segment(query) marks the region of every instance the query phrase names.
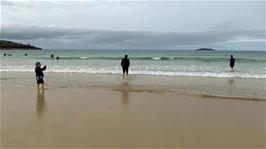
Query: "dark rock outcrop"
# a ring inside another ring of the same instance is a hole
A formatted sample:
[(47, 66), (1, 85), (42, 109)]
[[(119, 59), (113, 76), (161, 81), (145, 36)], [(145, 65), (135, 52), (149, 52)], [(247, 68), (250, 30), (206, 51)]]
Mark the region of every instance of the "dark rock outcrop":
[(214, 49), (210, 48), (198, 48), (200, 49), (195, 49), (195, 51), (216, 51)]

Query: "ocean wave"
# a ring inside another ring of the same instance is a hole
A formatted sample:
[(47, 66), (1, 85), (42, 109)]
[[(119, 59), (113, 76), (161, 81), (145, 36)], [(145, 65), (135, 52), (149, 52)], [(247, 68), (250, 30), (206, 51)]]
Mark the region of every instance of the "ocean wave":
[[(229, 61), (229, 58), (215, 57), (170, 57), (165, 56), (161, 57), (130, 57), (131, 60), (136, 60), (157, 61), (194, 61), (211, 62), (220, 62)], [(124, 57), (102, 57), (104, 56), (98, 57), (87, 57), (81, 56), (83, 57), (76, 56), (78, 57), (72, 56), (74, 57), (69, 57), (65, 56), (67, 57), (60, 57), (61, 60), (120, 60)], [(236, 61), (239, 62), (250, 62), (254, 63), (258, 62), (258, 63), (262, 62), (266, 62), (266, 59), (247, 58), (246, 58), (236, 58)], [(47, 57), (44, 58), (36, 57), (34, 58), (43, 59), (51, 59)]]
[[(130, 74), (141, 75), (150, 75), (169, 76), (175, 76), (194, 77), (204, 77), (223, 78), (249, 78), (260, 79), (264, 79), (266, 78), (266, 74), (255, 74), (241, 73), (221, 72), (192, 72), (180, 71), (176, 72), (172, 71), (154, 71), (136, 70), (132, 70), (131, 69)], [(102, 74), (121, 74), (121, 70), (117, 69), (117, 70), (94, 69), (71, 69), (65, 68), (63, 69), (54, 69), (46, 70), (46, 72), (65, 73), (83, 73)], [(2, 68), (1, 67), (0, 72), (32, 72), (35, 70), (31, 69), (13, 68)]]

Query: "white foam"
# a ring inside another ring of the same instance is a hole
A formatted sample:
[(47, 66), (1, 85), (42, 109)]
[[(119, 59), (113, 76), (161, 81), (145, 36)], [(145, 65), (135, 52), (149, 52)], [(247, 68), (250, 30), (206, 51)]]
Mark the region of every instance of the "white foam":
[(156, 60), (160, 60), (162, 58), (158, 57), (153, 57), (152, 59)]
[[(240, 78), (261, 78), (265, 79), (266, 78), (266, 74), (253, 74), (234, 72), (201, 72), (193, 71), (188, 72), (184, 71), (162, 71), (142, 70), (137, 70), (131, 69), (129, 74), (134, 74), (153, 75), (172, 76), (179, 76), (198, 77), (208, 77), (225, 78), (229, 78), (233, 77)], [(77, 67), (75, 68), (71, 67), (73, 68), (65, 68), (61, 69), (53, 68), (47, 69), (46, 72), (50, 72), (67, 73), (93, 73), (112, 74), (120, 74), (122, 70), (118, 69), (109, 69), (85, 68), (81, 68)], [(26, 67), (0, 67), (0, 72), (34, 72), (34, 70), (29, 67), (25, 68)]]

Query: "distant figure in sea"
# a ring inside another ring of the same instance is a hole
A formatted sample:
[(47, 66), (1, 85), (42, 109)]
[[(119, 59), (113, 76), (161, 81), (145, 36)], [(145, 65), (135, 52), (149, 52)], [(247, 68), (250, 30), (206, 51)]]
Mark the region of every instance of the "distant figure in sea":
[(4, 53), (3, 56), (6, 56), (8, 54)]
[(127, 78), (128, 76), (128, 69), (130, 65), (130, 62), (128, 58), (128, 55), (124, 55), (126, 56), (122, 59), (121, 64), (123, 72), (123, 78), (125, 78), (125, 73)]
[(54, 59), (54, 55), (52, 53), (51, 55), (51, 59)]
[(235, 64), (235, 57), (234, 59), (233, 55), (229, 56), (232, 57), (230, 59), (230, 63), (231, 71), (235, 70), (233, 69)]
[(41, 65), (41, 63), (40, 62), (36, 62), (35, 65), (35, 71), (36, 75), (37, 87), (39, 90), (40, 88), (44, 89), (44, 81), (43, 77), (44, 79), (44, 75), (43, 71), (45, 71), (47, 67), (46, 66), (45, 64), (42, 68)]
[(59, 60), (59, 57), (57, 55), (56, 60)]
[(27, 56), (27, 53), (23, 54), (26, 56)]

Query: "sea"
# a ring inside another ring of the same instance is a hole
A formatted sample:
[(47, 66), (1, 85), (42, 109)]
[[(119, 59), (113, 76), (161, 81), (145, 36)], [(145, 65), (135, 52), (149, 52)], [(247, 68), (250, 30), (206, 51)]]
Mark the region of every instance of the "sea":
[[(15, 72), (33, 72), (35, 62), (40, 61), (43, 65), (47, 65), (47, 72), (60, 72), (91, 73), (114, 74), (121, 74), (121, 68), (120, 63), (125, 54), (129, 55), (130, 63), (130, 74), (158, 75), (165, 76), (177, 76), (200, 77), (231, 78), (266, 78), (266, 51), (205, 51), (183, 50), (105, 50), (86, 50), (72, 49), (62, 50), (64, 49), (57, 50), (46, 49), (42, 50), (1, 50), (1, 56), (0, 71)], [(230, 55), (234, 55), (236, 62), (234, 71), (230, 71), (229, 62)], [(60, 59), (51, 59), (51, 54)], [(11, 56), (4, 56), (4, 54), (11, 54)]]

